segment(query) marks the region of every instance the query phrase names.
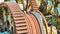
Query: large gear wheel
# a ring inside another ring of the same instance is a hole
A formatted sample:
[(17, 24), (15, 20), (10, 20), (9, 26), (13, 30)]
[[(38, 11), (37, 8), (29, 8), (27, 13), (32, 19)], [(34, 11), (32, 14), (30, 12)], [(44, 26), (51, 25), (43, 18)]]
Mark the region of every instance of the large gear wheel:
[(3, 12), (1, 14), (2, 16), (0, 17), (3, 17), (4, 21), (3, 19), (4, 22), (8, 21), (7, 24), (9, 21), (9, 27), (10, 29), (8, 30), (11, 30), (12, 26), (14, 30), (12, 34), (29, 34), (28, 29), (24, 15), (24, 13), (22, 12), (17, 4), (18, 3), (9, 2), (5, 2), (0, 4), (1, 8), (0, 6), (1, 11), (0, 12)]
[[(18, 3), (10, 2), (5, 2), (0, 4), (0, 8), (1, 12), (0, 10), (1, 18), (3, 18), (2, 22), (3, 20), (3, 23), (6, 23), (3, 25), (7, 25), (3, 28), (6, 29), (4, 28), (8, 29), (8, 32), (9, 30), (11, 34), (41, 34), (40, 28), (38, 22), (34, 16), (30, 14), (26, 13), (25, 13), (22, 11), (21, 10), (17, 4)], [(8, 26), (8, 24), (9, 24), (9, 25)]]

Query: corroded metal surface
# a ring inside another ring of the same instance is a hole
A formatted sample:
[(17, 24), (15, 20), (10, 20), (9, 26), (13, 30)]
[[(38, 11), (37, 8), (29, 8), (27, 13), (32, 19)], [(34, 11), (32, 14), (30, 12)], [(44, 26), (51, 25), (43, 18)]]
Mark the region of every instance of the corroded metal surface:
[[(29, 19), (32, 31), (33, 32), (35, 32), (32, 34), (41, 34), (39, 26), (37, 21), (35, 17), (31, 15), (26, 14), (26, 17)], [(35, 19), (35, 20), (34, 21), (34, 19)], [(35, 21), (36, 21), (36, 22), (35, 23)]]
[(18, 3), (9, 2), (5, 2), (0, 5), (3, 5), (7, 6), (8, 9), (10, 9), (11, 14), (13, 18), (14, 22), (13, 21), (15, 28), (14, 26), (15, 32), (15, 34), (29, 34), (27, 26), (28, 26), (26, 23), (26, 22), (23, 12), (22, 12), (17, 4)]
[(29, 14), (33, 21), (34, 21), (35, 29), (36, 27), (36, 32), (39, 34), (41, 34), (41, 32), (38, 21), (37, 20), (34, 15), (30, 14)]
[(32, 10), (38, 12), (40, 14), (41, 14), (42, 17), (44, 21), (46, 29), (46, 34), (48, 34), (48, 25), (46, 20), (43, 14), (38, 10), (39, 6), (38, 4), (38, 0), (30, 0), (32, 4), (31, 3), (32, 7)]
[[(34, 16), (30, 14), (25, 13), (27, 14), (23, 13), (23, 11), (21, 11), (21, 10), (17, 4), (18, 3), (10, 2), (5, 2), (0, 4), (1, 6), (4, 5), (2, 6), (7, 6), (7, 7), (10, 11), (13, 18), (11, 19), (13, 19), (14, 27), (14, 32), (15, 30), (14, 34), (41, 34), (41, 33), (38, 22)], [(9, 12), (9, 11), (8, 10), (8, 12)]]
[(40, 26), (41, 30), (41, 34), (46, 34), (44, 31), (44, 25), (42, 17), (40, 14), (34, 11), (33, 13), (33, 11), (29, 13), (33, 14), (37, 19), (35, 19), (39, 21), (38, 22)]
[(31, 2), (32, 10), (33, 10), (37, 11), (39, 7), (38, 4), (38, 0), (30, 0)]
[(44, 21), (46, 30), (46, 33), (49, 34), (48, 31), (48, 24), (43, 14), (39, 11), (36, 11), (40, 14), (41, 14), (42, 17)]

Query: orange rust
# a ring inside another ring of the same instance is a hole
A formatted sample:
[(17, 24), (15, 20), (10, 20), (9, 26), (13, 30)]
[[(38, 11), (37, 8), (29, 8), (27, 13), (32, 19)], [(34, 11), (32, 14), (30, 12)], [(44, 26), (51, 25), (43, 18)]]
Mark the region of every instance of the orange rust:
[[(3, 2), (5, 3), (1, 3), (1, 5), (7, 6), (7, 7), (10, 11), (12, 15), (14, 22), (15, 29), (14, 27), (15, 31), (15, 34), (25, 34), (23, 33), (28, 34), (28, 32), (29, 32), (27, 27), (28, 25), (26, 23), (24, 14), (19, 7), (17, 3), (11, 2)], [(15, 13), (16, 13), (16, 14), (15, 15)]]
[(33, 20), (31, 18), (27, 13), (26, 15), (28, 18), (30, 22), (32, 28), (31, 28), (33, 32), (33, 34), (37, 34), (36, 31)]
[(38, 4), (38, 0), (30, 0), (31, 2), (32, 10), (37, 11), (39, 7)]
[(36, 19), (33, 15), (25, 13), (23, 13), (17, 4), (18, 3), (10, 2), (5, 2), (0, 4), (5, 6), (5, 4), (10, 11), (14, 21), (14, 24), (15, 28), (14, 26), (15, 32), (15, 34), (41, 34), (40, 31), (40, 29), (38, 23)]
[(29, 14), (32, 19), (34, 22), (34, 23), (36, 30), (37, 34), (41, 34), (41, 33), (38, 21), (37, 20), (32, 14)]
[(39, 13), (40, 13), (44, 21), (46, 30), (46, 34), (50, 34), (48, 32), (48, 25), (47, 21), (44, 16), (40, 11), (35, 11)]

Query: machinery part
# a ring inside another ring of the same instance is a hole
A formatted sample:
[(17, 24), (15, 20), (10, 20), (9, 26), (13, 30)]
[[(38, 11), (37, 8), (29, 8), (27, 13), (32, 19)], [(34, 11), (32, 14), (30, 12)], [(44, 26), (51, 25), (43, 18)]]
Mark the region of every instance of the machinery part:
[[(3, 15), (5, 20), (6, 19), (6, 21), (8, 20), (10, 25), (10, 26), (13, 26), (14, 31), (13, 32), (15, 32), (15, 34), (28, 34), (28, 28), (27, 28), (27, 24), (26, 24), (25, 18), (23, 12), (20, 10), (19, 6), (16, 3), (13, 3), (13, 2), (4, 2), (4, 3), (1, 3), (0, 7), (7, 7), (3, 9), (7, 9), (8, 8), (8, 10), (5, 10), (5, 11), (1, 10), (2, 11), (2, 14), (3, 14), (3, 12), (6, 12), (7, 13), (8, 12), (10, 14), (10, 16), (8, 14), (7, 15)], [(11, 21), (5, 18), (6, 16), (8, 18), (10, 17)], [(13, 21), (12, 23), (11, 21)], [(0, 9), (2, 9), (0, 8)], [(8, 16), (7, 15), (8, 15)], [(14, 34), (14, 33), (13, 34)]]
[(38, 0), (30, 0), (31, 2), (32, 10), (37, 11), (39, 7), (38, 2)]
[[(8, 30), (12, 32), (11, 34), (38, 34), (36, 33), (41, 34), (40, 29), (38, 23), (38, 22), (34, 16), (26, 14), (22, 12), (17, 4), (18, 3), (10, 2), (5, 2), (0, 4), (0, 8), (1, 12), (0, 10), (1, 17), (3, 18), (3, 21), (5, 24), (6, 25)], [(6, 24), (7, 23), (9, 23), (9, 26), (7, 25)], [(33, 18), (33, 19), (32, 20), (32, 18)], [(35, 21), (36, 21), (36, 22), (35, 23)], [(5, 27), (4, 26), (4, 28), (5, 28)], [(12, 31), (12, 29), (13, 29), (13, 30)]]
[(48, 34), (48, 27), (47, 22), (45, 18), (41, 12), (39, 10), (38, 12), (39, 5), (36, 4), (38, 4), (38, 0), (30, 0), (32, 8), (33, 11), (37, 11), (40, 15), (41, 14), (42, 17), (45, 22), (46, 30), (47, 34)]
[(37, 11), (40, 15), (41, 13), (42, 18), (43, 18), (46, 30), (46, 33), (49, 34), (48, 31), (48, 23), (45, 18), (43, 14), (39, 11)]
[(48, 24), (45, 18), (41, 12), (39, 11), (38, 11), (39, 5), (37, 5), (38, 3), (37, 2), (39, 1), (35, 0), (31, 0), (31, 2), (32, 10), (38, 12), (40, 14), (41, 14), (42, 18), (43, 18), (44, 22), (46, 29), (45, 27), (46, 31), (46, 34), (49, 34), (48, 30), (49, 32), (48, 28), (49, 30), (48, 25)]
[[(0, 12), (2, 12), (1, 16), (2, 15), (3, 18), (4, 20), (3, 21), (6, 22), (7, 21), (7, 24), (9, 22), (10, 25), (9, 25), (10, 27), (6, 29), (9, 29), (10, 31), (12, 31), (12, 29), (11, 28), (13, 27), (13, 31), (14, 33), (13, 34), (45, 34), (45, 31), (46, 31), (46, 34), (48, 34), (47, 30), (48, 30), (48, 26), (45, 17), (41, 14), (41, 12), (38, 11), (36, 11), (37, 14), (38, 14), (38, 16), (40, 16), (43, 17), (41, 18), (41, 22), (42, 22), (42, 18), (44, 20), (45, 23), (43, 24), (43, 23), (40, 23), (39, 19), (37, 18), (37, 15), (35, 14), (35, 12), (33, 14), (27, 14), (27, 13), (26, 14), (21, 11), (18, 5), (16, 3), (13, 3), (13, 2), (10, 3), (10, 2), (6, 2), (1, 4), (1, 7), (0, 7), (1, 10)], [(43, 27), (44, 25), (45, 24), (45, 29), (47, 29), (44, 31), (44, 29), (43, 29), (44, 27)], [(40, 23), (40, 27), (39, 27), (39, 23)], [(42, 27), (41, 27), (41, 24), (42, 24)], [(35, 10), (34, 8), (33, 10)], [(37, 8), (36, 10), (38, 10)], [(36, 7), (33, 7), (36, 8)], [(12, 24), (12, 23), (14, 23)], [(34, 15), (33, 15), (34, 14)], [(36, 21), (36, 22), (35, 21)], [(6, 24), (5, 24), (6, 25)], [(10, 29), (9, 28), (10, 28)], [(41, 29), (41, 30), (40, 30)], [(38, 32), (39, 31), (39, 32)]]
[[(25, 10), (25, 11), (30, 11), (30, 10), (38, 10), (39, 6), (37, 5), (38, 4), (38, 0), (16, 0), (17, 3), (19, 4), (19, 6), (21, 6), (20, 8), (22, 7), (22, 10)], [(40, 3), (39, 3), (40, 6)], [(22, 6), (23, 6), (23, 7)]]
[[(30, 6), (32, 6), (32, 10), (35, 11), (36, 11), (40, 14), (41, 14), (42, 17), (45, 22), (45, 24), (44, 22), (46, 29), (45, 27), (46, 31), (46, 34), (49, 34), (48, 30), (49, 32), (48, 28), (49, 30), (47, 22), (45, 18), (41, 12), (39, 11), (37, 11), (39, 7), (37, 4), (38, 4), (37, 1), (38, 0), (30, 0), (32, 5)], [(51, 32), (51, 31), (50, 30), (50, 32)]]
[(30, 14), (29, 14), (32, 19), (34, 22), (37, 32), (39, 34), (41, 33), (41, 29), (40, 31), (41, 27), (40, 29), (39, 24), (37, 20), (34, 15)]
[(32, 14), (36, 17), (40, 25), (41, 30), (42, 34), (46, 34), (44, 31), (44, 26), (42, 17), (39, 13), (35, 12), (29, 12)]
[[(51, 34), (57, 34), (57, 30), (55, 26), (48, 26), (48, 24), (45, 18), (41, 12), (37, 11), (40, 15), (41, 13), (42, 18), (43, 18), (46, 30), (47, 33), (49, 34), (53, 33)], [(52, 31), (50, 30), (49, 29), (52, 29)], [(51, 27), (52, 27), (53, 28), (51, 28)]]
[[(45, 30), (46, 34), (52, 34), (50, 33), (54, 34), (57, 34), (57, 30), (56, 27), (52, 26), (49, 26), (49, 28), (47, 22), (45, 18), (41, 12), (37, 11), (37, 13), (38, 13), (42, 16), (44, 23), (43, 23), (45, 27)], [(52, 27), (53, 28), (51, 28), (51, 27)], [(50, 29), (50, 30), (49, 31), (49, 29)], [(52, 29), (52, 32), (51, 30)]]
[[(16, 2), (17, 2), (19, 6), (22, 5), (24, 7), (22, 9), (27, 11), (31, 10), (35, 10), (39, 8), (37, 4), (39, 3), (37, 2), (41, 0), (6, 0), (4, 1)], [(40, 3), (39, 4), (40, 6)], [(21, 7), (20, 6), (20, 8), (21, 8)], [(35, 7), (35, 8), (34, 9), (34, 7)]]
[(57, 34), (57, 30), (55, 26), (51, 26), (52, 28), (52, 32), (51, 30), (52, 34)]
[[(29, 22), (31, 25), (32, 32), (35, 32), (32, 34), (41, 34), (41, 33), (38, 23), (36, 19), (33, 15), (26, 14), (26, 18), (28, 18)], [(33, 16), (33, 20), (32, 18)], [(34, 19), (35, 19), (35, 20), (34, 21)]]

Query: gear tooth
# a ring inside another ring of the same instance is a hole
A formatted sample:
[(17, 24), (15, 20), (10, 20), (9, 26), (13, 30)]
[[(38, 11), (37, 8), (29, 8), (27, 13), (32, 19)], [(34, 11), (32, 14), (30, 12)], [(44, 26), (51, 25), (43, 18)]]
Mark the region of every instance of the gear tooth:
[(10, 9), (11, 15), (13, 18), (15, 28), (14, 26), (14, 29), (16, 30), (14, 30), (16, 34), (27, 34), (28, 32), (28, 30), (26, 22), (24, 15), (24, 13), (22, 12), (17, 4), (13, 2), (5, 2), (1, 5), (6, 6), (8, 6), (9, 11)]
[[(0, 5), (7, 6), (5, 7), (9, 9), (10, 10), (6, 12), (9, 12), (10, 11), (11, 16), (13, 20), (14, 28), (14, 33), (17, 34), (41, 34), (41, 32), (38, 20), (37, 19), (34, 15), (29, 13), (30, 14), (26, 13), (25, 13), (22, 11), (21, 10), (17, 3), (11, 2), (5, 2)], [(38, 6), (36, 4), (35, 0), (31, 0), (31, 1), (33, 5), (31, 6), (33, 6), (32, 9), (34, 10), (38, 10)]]

